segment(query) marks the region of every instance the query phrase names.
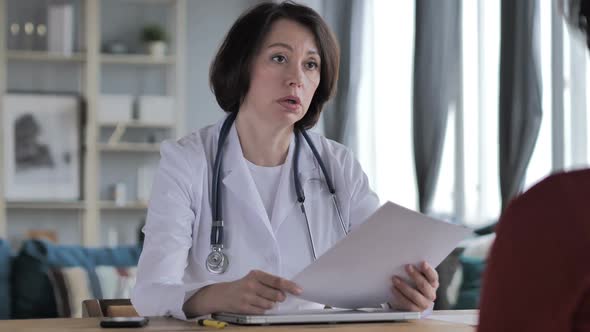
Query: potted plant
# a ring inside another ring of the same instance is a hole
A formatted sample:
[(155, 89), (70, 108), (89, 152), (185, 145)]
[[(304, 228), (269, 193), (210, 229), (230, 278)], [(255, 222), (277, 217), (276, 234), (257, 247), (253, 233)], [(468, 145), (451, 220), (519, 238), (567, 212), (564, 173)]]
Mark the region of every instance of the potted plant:
[(141, 40), (146, 46), (149, 54), (153, 56), (161, 57), (165, 55), (167, 47), (166, 40), (167, 42), (167, 36), (165, 31), (160, 25), (156, 24), (151, 24), (144, 27), (141, 32)]

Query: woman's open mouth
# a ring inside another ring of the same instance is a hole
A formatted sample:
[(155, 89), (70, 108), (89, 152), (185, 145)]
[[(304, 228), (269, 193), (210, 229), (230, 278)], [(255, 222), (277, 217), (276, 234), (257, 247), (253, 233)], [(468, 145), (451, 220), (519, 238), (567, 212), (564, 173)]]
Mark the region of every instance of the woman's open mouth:
[(300, 99), (296, 96), (287, 96), (278, 100), (278, 103), (288, 110), (292, 111), (296, 111), (301, 105)]

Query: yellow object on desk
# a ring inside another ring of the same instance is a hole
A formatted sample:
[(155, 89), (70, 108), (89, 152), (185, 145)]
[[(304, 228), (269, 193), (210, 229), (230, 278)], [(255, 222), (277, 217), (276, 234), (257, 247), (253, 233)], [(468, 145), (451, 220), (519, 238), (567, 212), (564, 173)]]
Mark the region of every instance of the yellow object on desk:
[(225, 322), (215, 320), (207, 319), (200, 319), (196, 322), (201, 326), (212, 327), (219, 329), (225, 328), (228, 324)]

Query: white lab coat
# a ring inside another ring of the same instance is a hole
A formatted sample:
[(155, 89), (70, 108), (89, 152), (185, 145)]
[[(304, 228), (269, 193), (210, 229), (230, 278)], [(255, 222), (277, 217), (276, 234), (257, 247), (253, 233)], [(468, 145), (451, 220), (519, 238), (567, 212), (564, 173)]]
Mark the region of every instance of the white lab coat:
[[(211, 202), (212, 172), (221, 122), (192, 133), (177, 141), (165, 141), (161, 147), (161, 161), (154, 182), (144, 231), (145, 235), (144, 247), (138, 264), (137, 281), (130, 300), (140, 315), (151, 316), (169, 315), (186, 320), (182, 306), (196, 291), (209, 284), (240, 279), (251, 270), (257, 269), (290, 279), (313, 260), (308, 237), (307, 227), (296, 197), (292, 167), (294, 137), (280, 176), (280, 180), (270, 221), (243, 155), (235, 127), (232, 127), (225, 143), (221, 186), (223, 209), (225, 253), (229, 256), (229, 266), (225, 274), (215, 275), (206, 270), (205, 261), (210, 251), (210, 240), (212, 217)], [(345, 223), (351, 229), (363, 221), (379, 207), (378, 197), (369, 187), (367, 177), (348, 149), (342, 145), (311, 132), (310, 136), (317, 148), (334, 183)], [(302, 138), (299, 163), (300, 179), (306, 196), (305, 205), (318, 257), (344, 236), (322, 173), (307, 143)]]

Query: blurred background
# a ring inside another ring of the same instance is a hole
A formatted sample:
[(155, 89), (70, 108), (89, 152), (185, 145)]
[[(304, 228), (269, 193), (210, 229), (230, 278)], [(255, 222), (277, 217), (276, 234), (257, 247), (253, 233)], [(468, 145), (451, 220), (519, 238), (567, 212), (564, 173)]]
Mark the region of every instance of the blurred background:
[[(477, 227), (494, 224), (508, 199), (554, 171), (584, 167), (588, 164), (587, 57), (582, 40), (566, 27), (556, 1), (526, 1), (521, 4), (503, 4), (501, 0), (459, 1), (348, 1), (318, 0), (302, 2), (321, 12), (337, 34), (342, 50), (341, 76), (338, 91), (315, 130), (354, 149), (382, 202), (389, 200), (451, 221)], [(216, 122), (223, 116), (208, 86), (208, 67), (217, 48), (234, 19), (258, 1), (246, 0), (185, 1), (162, 0), (42, 1), (28, 0), (2, 0), (1, 7), (0, 87), (2, 91), (2, 198), (0, 202), (0, 234), (14, 245), (31, 236), (47, 236), (60, 243), (94, 245), (135, 244), (145, 215), (151, 182), (158, 160), (159, 143)]]
[[(475, 228), (479, 234), (491, 234), (504, 206), (516, 195), (553, 172), (587, 167), (589, 162), (588, 107), (586, 98), (590, 91), (588, 58), (583, 39), (566, 26), (558, 1), (513, 0), (309, 0), (300, 2), (316, 9), (332, 27), (341, 45), (342, 57), (338, 93), (326, 108), (315, 130), (350, 147), (356, 154), (382, 202), (391, 201), (439, 218)], [(145, 219), (152, 179), (159, 159), (159, 145), (164, 139), (177, 138), (219, 120), (223, 116), (208, 85), (208, 71), (212, 58), (231, 24), (245, 10), (260, 1), (243, 0), (0, 0), (0, 246), (8, 247), (5, 263), (0, 254), (0, 279), (19, 280), (2, 271), (22, 246), (19, 257), (42, 257), (47, 264), (52, 248), (138, 248), (141, 227)], [(12, 317), (52, 317), (57, 314), (53, 300), (51, 309), (19, 314), (14, 309)], [(122, 252), (112, 257), (133, 257), (123, 265), (136, 265), (138, 250), (130, 256)], [(27, 247), (29, 239), (44, 239), (43, 249), (37, 244)], [(22, 295), (14, 295), (12, 303), (17, 307)], [(473, 308), (478, 300), (474, 300), (461, 308)], [(477, 254), (482, 262), (487, 249)], [(474, 275), (484, 270), (480, 263)], [(34, 282), (21, 285), (24, 290)]]

